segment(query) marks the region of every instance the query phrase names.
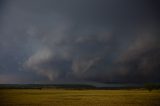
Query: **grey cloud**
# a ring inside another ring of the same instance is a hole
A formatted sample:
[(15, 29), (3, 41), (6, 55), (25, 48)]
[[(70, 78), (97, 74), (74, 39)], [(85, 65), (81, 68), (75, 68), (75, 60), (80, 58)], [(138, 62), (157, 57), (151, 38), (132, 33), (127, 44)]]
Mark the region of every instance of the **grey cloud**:
[[(151, 0), (106, 0), (63, 0), (33, 0), (35, 1), (27, 0), (21, 0), (9, 1), (1, 3), (0, 18), (1, 25), (0, 26), (0, 62), (3, 63), (0, 67), (1, 74), (15, 74), (18, 76), (22, 76), (27, 75), (30, 82), (38, 82), (53, 83), (59, 81), (79, 81), (83, 80), (87, 81), (112, 82), (137, 82), (156, 81), (160, 81), (159, 76), (159, 50), (160, 46), (159, 39), (159, 27), (158, 3)], [(4, 71), (4, 67), (9, 66)], [(21, 72), (17, 71), (21, 67)]]
[(56, 78), (57, 76), (56, 70), (55, 72), (53, 69), (43, 68), (43, 66), (40, 66), (46, 63), (45, 62), (50, 60), (52, 58), (52, 54), (50, 50), (45, 48), (43, 49), (40, 51), (39, 51), (33, 55), (28, 59), (24, 65), (24, 67), (26, 67), (30, 69), (35, 71), (37, 73), (41, 75), (47, 76), (50, 80), (53, 80), (55, 76)]

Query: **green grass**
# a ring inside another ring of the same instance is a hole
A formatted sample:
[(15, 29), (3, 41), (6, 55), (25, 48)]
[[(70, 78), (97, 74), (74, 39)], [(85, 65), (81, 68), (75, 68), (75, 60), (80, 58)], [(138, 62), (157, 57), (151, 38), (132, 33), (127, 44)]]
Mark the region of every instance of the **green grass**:
[(72, 90), (52, 89), (41, 89), (43, 90), (35, 89), (8, 89), (3, 90), (0, 90), (0, 106), (4, 106), (8, 105), (15, 106), (23, 105), (24, 106), (42, 106), (40, 105), (49, 106), (160, 106), (160, 90), (156, 90), (151, 92), (149, 92), (146, 90)]

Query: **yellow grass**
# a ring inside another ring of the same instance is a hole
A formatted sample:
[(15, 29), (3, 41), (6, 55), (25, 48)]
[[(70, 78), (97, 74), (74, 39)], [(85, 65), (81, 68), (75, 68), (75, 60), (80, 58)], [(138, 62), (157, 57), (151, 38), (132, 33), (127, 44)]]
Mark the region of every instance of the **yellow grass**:
[(8, 89), (3, 90), (0, 90), (0, 106), (17, 106), (21, 105), (26, 106), (160, 106), (160, 91), (158, 90), (154, 90), (156, 91), (149, 92), (146, 90), (72, 90), (52, 89), (41, 89), (43, 90), (35, 89)]

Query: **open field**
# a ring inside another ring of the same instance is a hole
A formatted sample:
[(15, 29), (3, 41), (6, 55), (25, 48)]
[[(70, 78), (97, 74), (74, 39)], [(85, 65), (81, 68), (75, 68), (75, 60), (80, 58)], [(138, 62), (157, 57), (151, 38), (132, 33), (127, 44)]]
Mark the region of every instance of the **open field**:
[(149, 92), (146, 90), (73, 90), (53, 89), (41, 89), (43, 90), (37, 89), (1, 89), (0, 92), (0, 106), (17, 106), (21, 105), (26, 106), (42, 106), (40, 105), (47, 106), (160, 106), (160, 90), (155, 90), (151, 92)]

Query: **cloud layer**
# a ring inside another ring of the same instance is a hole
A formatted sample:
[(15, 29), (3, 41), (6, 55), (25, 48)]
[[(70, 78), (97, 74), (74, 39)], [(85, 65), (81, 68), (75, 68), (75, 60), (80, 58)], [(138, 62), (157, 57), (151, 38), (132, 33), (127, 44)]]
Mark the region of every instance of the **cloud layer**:
[[(100, 0), (102, 1), (94, 0), (40, 0), (28, 1), (18, 0), (10, 1), (8, 0), (0, 2), (0, 58), (1, 65), (0, 66), (0, 83), (47, 83), (81, 81), (114, 82), (134, 82), (138, 83), (145, 82), (160, 82), (160, 39), (159, 34), (160, 22), (158, 1), (146, 0)], [(25, 81), (21, 80), (25, 75)], [(9, 79), (8, 76), (12, 76)]]

